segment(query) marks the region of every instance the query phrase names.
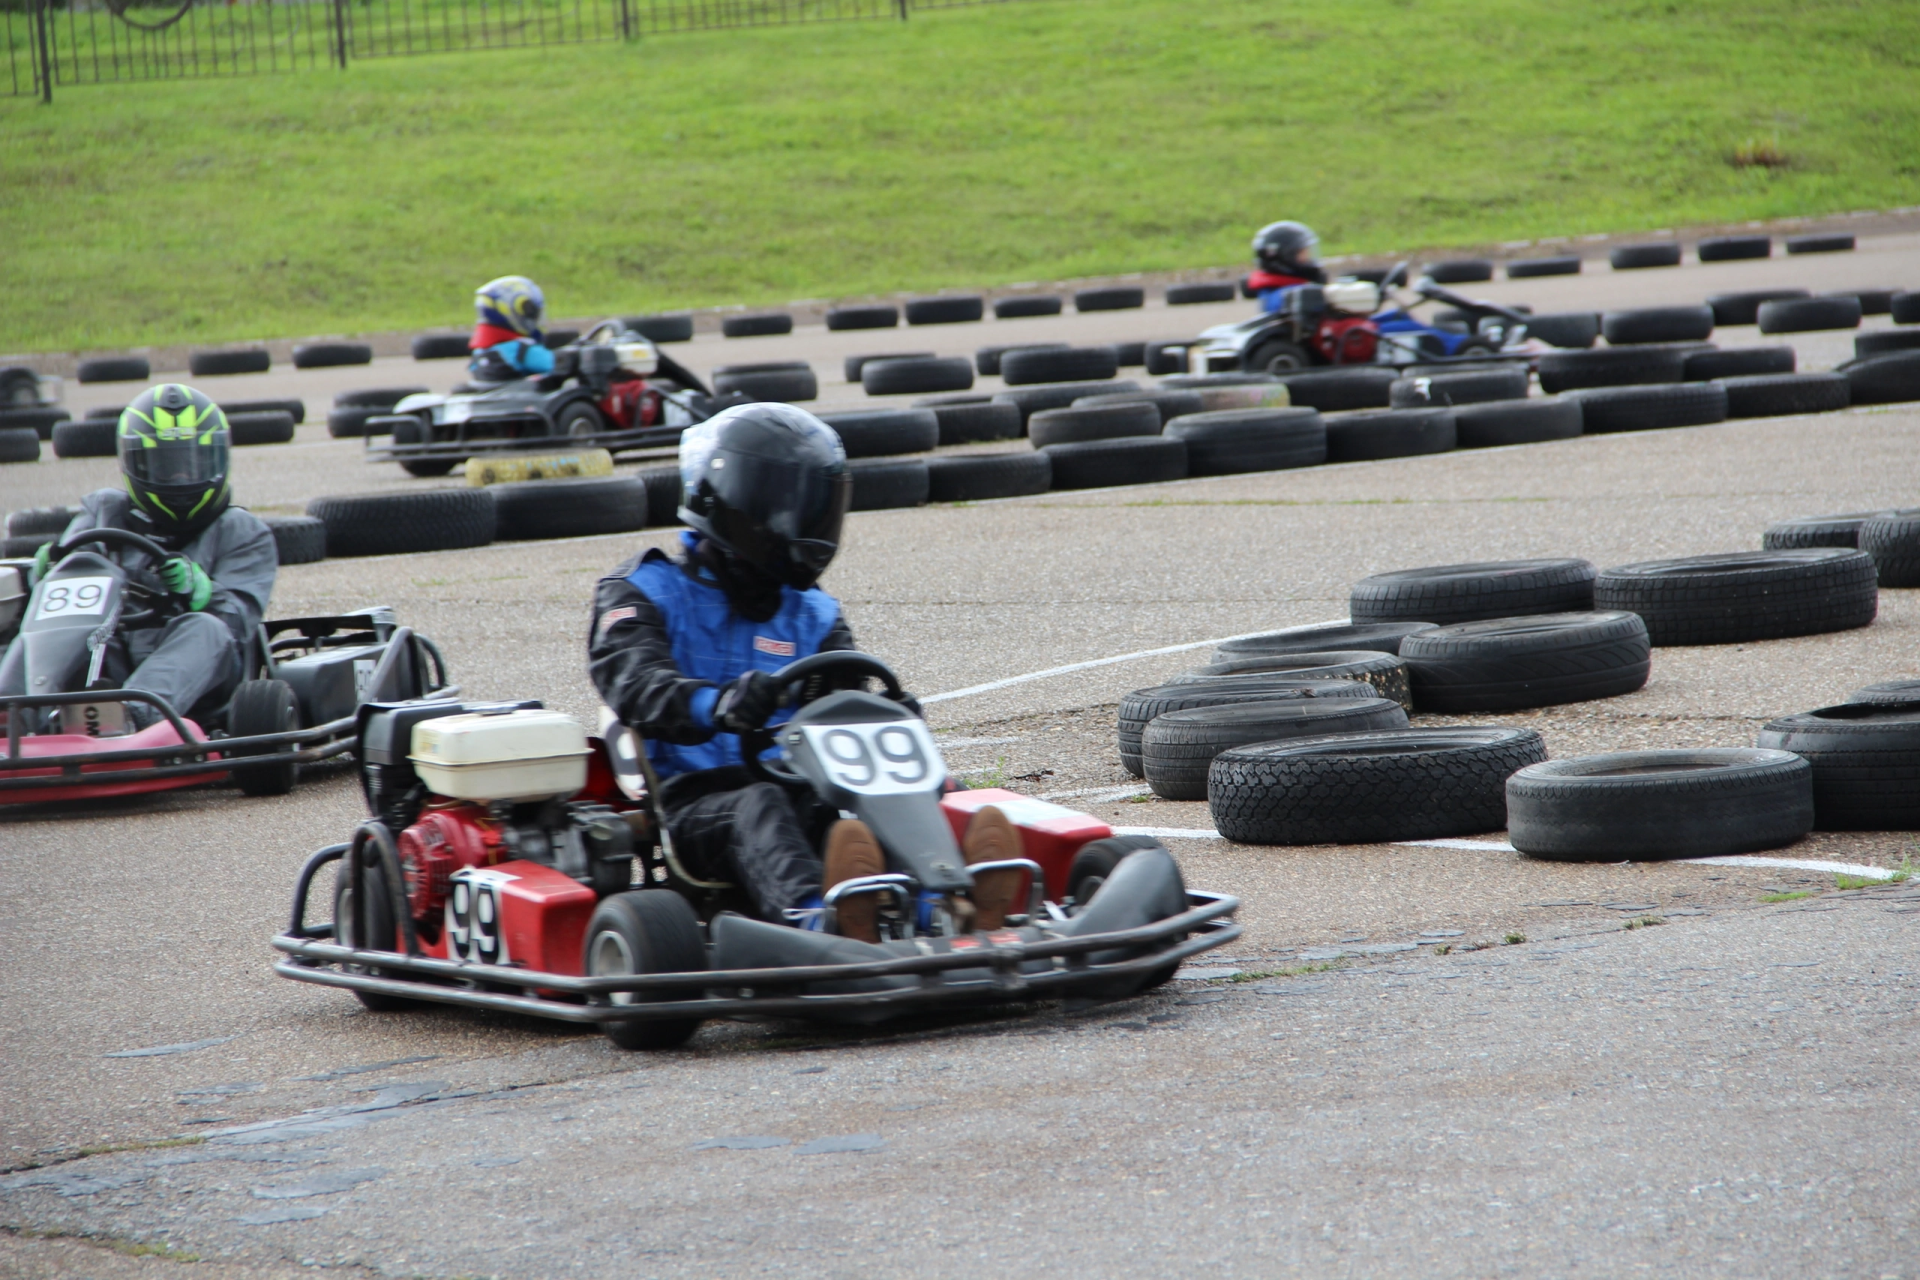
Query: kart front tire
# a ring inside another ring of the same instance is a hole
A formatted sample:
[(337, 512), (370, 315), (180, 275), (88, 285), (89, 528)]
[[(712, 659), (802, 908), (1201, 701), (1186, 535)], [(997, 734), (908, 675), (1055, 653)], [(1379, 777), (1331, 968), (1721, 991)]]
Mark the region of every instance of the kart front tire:
[[(354, 896), (347, 864), (343, 861), (337, 866), (334, 896), (335, 941), (343, 946), (398, 950), (401, 945), (382, 868), (376, 865), (363, 868), (363, 884), (369, 896), (367, 916), (370, 942), (361, 943), (354, 934)], [(354, 995), (369, 1012), (396, 1012), (417, 1008), (419, 1001), (356, 989)], [(378, 969), (364, 970), (373, 976), (383, 976)]]
[[(236, 690), (228, 706), (227, 731), (230, 737), (239, 738), (288, 732), (299, 727), (298, 703), (291, 685), (279, 680), (246, 680)], [(252, 796), (286, 795), (291, 791), (297, 779), (299, 762), (290, 759), (263, 764), (234, 767), (232, 777), (243, 793)], [(254, 752), (235, 753), (237, 757), (289, 750), (282, 747), (258, 749)]]
[(1279, 340), (1272, 340), (1257, 345), (1243, 358), (1242, 367), (1245, 372), (1277, 374), (1309, 368), (1312, 362), (1304, 350), (1295, 344)]
[(584, 401), (577, 401), (562, 408), (555, 421), (555, 431), (557, 435), (572, 438), (588, 437), (605, 432), (608, 428), (605, 418), (596, 407)]
[(1122, 860), (1135, 850), (1161, 847), (1155, 838), (1144, 836), (1113, 836), (1088, 842), (1077, 851), (1069, 866), (1066, 889), (1066, 896), (1076, 908), (1084, 908)]
[[(685, 899), (669, 889), (632, 890), (610, 896), (599, 903), (587, 929), (582, 968), (588, 976), (684, 972), (706, 969), (707, 959), (697, 916)], [(669, 1049), (682, 1045), (698, 1030), (700, 1019), (618, 1021), (601, 1023), (604, 1033), (616, 1046), (629, 1051)], [(672, 998), (692, 998), (691, 993), (667, 997), (618, 992), (606, 999), (618, 1005)]]

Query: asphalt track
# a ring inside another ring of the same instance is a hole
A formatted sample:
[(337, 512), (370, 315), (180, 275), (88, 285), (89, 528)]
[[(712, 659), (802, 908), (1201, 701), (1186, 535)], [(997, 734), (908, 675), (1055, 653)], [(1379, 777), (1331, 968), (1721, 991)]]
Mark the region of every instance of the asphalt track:
[[(579, 1032), (462, 1013), (366, 1015), (346, 996), (272, 978), (267, 947), (301, 856), (349, 831), (361, 808), (349, 774), (333, 770), (275, 801), (219, 789), (0, 816), (0, 1164), (0, 1275), (178, 1273), (97, 1243), (164, 1242), (209, 1275), (261, 1276), (328, 1266), (386, 1274), (629, 1275), (960, 1273), (1016, 1267), (1146, 1276), (1196, 1264), (1227, 1274), (1905, 1275), (1913, 1270), (1914, 890), (1834, 891), (1832, 874), (1780, 865), (1536, 864), (1500, 847), (1497, 834), (1447, 847), (1248, 848), (1200, 837), (1171, 840), (1191, 884), (1240, 894), (1247, 933), (1221, 964), (1136, 1002), (859, 1033), (767, 1024), (709, 1026), (686, 1051), (637, 1059)], [(829, 580), (861, 641), (930, 694), (1096, 659), (1343, 615), (1350, 582), (1376, 570), (1471, 559), (1572, 554), (1607, 563), (1755, 546), (1764, 524), (1785, 516), (1913, 503), (1920, 410), (1896, 407), (966, 506), (858, 514)], [(316, 612), (384, 601), (443, 644), (468, 691), (592, 711), (581, 659), (592, 578), (662, 532), (287, 568), (275, 612)], [(1835, 702), (1860, 683), (1917, 674), (1915, 593), (1887, 591), (1870, 629), (1768, 644), (1656, 651), (1652, 681), (1633, 696), (1480, 721), (1535, 725), (1558, 757), (1620, 747), (1748, 743), (1767, 717)], [(930, 704), (954, 772), (1070, 799), (1118, 825), (1205, 831), (1205, 805), (1139, 800), (1111, 745), (1118, 696), (1204, 660), (1205, 648), (1082, 669)], [(1467, 287), (1548, 310), (1658, 304), (1780, 283), (1827, 289), (1920, 282), (1920, 236), (1864, 239), (1859, 253)], [(989, 341), (1178, 337), (1238, 306), (687, 344), (689, 364), (808, 357), (832, 388), (841, 354), (893, 348), (959, 353)], [(308, 426), (295, 445), (244, 451), (239, 491), (261, 507), (295, 510), (312, 494), (416, 484)], [(228, 396), (304, 394), (317, 421), (332, 389), (452, 380), (458, 369), (395, 360), (374, 368), (221, 380)], [(112, 475), (110, 459), (0, 468), (0, 506), (68, 501)], [(1912, 850), (1911, 832), (1814, 836), (1778, 856), (1896, 867)], [(1850, 334), (1796, 337), (1802, 368), (1828, 368), (1850, 354)], [(126, 398), (126, 388), (70, 387), (74, 408)], [(819, 1138), (869, 1150), (801, 1154)]]

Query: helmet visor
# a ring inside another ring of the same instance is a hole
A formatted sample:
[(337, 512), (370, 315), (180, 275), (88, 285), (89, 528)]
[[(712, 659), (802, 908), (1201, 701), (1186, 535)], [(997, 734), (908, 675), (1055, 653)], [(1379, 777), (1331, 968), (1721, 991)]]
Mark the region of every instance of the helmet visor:
[(209, 484), (225, 476), (228, 470), (229, 444), (222, 430), (203, 443), (200, 438), (159, 440), (150, 435), (122, 433), (119, 440), (123, 471), (133, 481), (147, 486), (166, 487)]
[(791, 461), (724, 449), (711, 457), (698, 483), (711, 489), (713, 502), (709, 518), (717, 535), (738, 555), (780, 580), (803, 589), (816, 581), (836, 553), (851, 495), (851, 479), (843, 469), (796, 468)]

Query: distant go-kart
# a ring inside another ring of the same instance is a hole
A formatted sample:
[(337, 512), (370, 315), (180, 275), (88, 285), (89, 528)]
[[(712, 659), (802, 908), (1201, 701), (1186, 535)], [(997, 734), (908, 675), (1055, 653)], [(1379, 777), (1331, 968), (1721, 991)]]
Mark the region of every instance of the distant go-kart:
[[(363, 783), (372, 815), (351, 838), (313, 853), (299, 874), (288, 931), (274, 938), (282, 977), (350, 989), (374, 1011), (439, 1002), (599, 1025), (623, 1049), (667, 1048), (684, 1042), (706, 1018), (767, 1014), (865, 1024), (916, 1009), (1029, 1001), (1050, 996), (1125, 997), (1166, 981), (1185, 958), (1237, 938), (1235, 898), (1186, 890), (1172, 855), (1149, 838), (1117, 837), (1099, 819), (1004, 790), (952, 791), (932, 733), (902, 704), (895, 674), (869, 655), (837, 651), (801, 659), (775, 675), (800, 709), (785, 723), (742, 740), (749, 772), (864, 819), (885, 851), (887, 872), (837, 885), (828, 892), (823, 932), (750, 918), (746, 898), (734, 885), (695, 878), (679, 860), (652, 800), (659, 793), (642, 743), (603, 710), (601, 738), (535, 702), (447, 707), (400, 703), (370, 707), (361, 724)], [(957, 840), (972, 813), (997, 804), (1021, 831), (1023, 858), (967, 866)], [(989, 934), (970, 930), (974, 876), (1014, 868), (1029, 882), (1026, 909)], [(870, 944), (831, 932), (838, 905), (853, 895), (876, 895), (883, 942)], [(335, 863), (332, 922), (305, 922), (314, 876)], [(807, 700), (828, 677), (878, 677), (887, 696), (845, 689)]]
[(606, 449), (613, 452), (675, 445), (683, 429), (746, 397), (712, 395), (699, 378), (616, 319), (597, 324), (583, 339), (556, 350), (554, 372), (496, 383), (470, 383), (448, 394), (416, 394), (396, 403), (390, 432), (365, 437), (365, 458), (371, 462), (395, 461), (415, 476), (441, 476), (474, 455), (553, 447)]
[[(384, 606), (346, 615), (262, 622), (244, 649), (244, 680), (224, 707), (176, 708), (148, 693), (115, 688), (105, 668), (111, 643), (120, 630), (161, 624), (185, 608), (151, 573), (169, 552), (138, 533), (105, 527), (72, 534), (55, 545), (52, 569), (28, 596), (19, 627), (28, 689), (45, 691), (0, 698), (7, 746), (0, 764), (0, 804), (138, 794), (204, 783), (226, 775), (248, 795), (282, 795), (293, 789), (300, 766), (355, 750), (355, 717), (362, 702), (378, 698), (454, 697), (440, 652), (431, 641), (396, 623)], [(149, 563), (132, 571), (86, 547), (102, 544), (145, 552)], [(129, 703), (150, 705), (161, 717), (147, 728), (134, 730), (127, 713)]]
[[(1423, 276), (1410, 287), (1415, 299), (1401, 303), (1393, 291), (1406, 285), (1409, 264), (1402, 262), (1377, 284), (1346, 276), (1327, 285), (1302, 285), (1288, 293), (1283, 309), (1244, 321), (1206, 329), (1188, 350), (1189, 370), (1195, 373), (1235, 371), (1275, 374), (1343, 364), (1439, 364), (1530, 357), (1538, 347), (1527, 339), (1525, 315), (1494, 303), (1468, 299)], [(1409, 310), (1428, 301), (1457, 308), (1466, 322), (1459, 331), (1424, 323)]]

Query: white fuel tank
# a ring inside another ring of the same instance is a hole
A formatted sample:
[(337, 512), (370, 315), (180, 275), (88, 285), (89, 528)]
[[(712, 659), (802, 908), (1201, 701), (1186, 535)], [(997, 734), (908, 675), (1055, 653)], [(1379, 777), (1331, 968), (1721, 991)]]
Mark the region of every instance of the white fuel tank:
[(524, 709), (501, 712), (468, 713), (423, 721), (413, 726), (409, 759), (423, 782), (436, 794), (462, 800), (522, 802), (573, 795), (585, 785), (588, 770), (586, 732), (576, 720), (557, 711)]

